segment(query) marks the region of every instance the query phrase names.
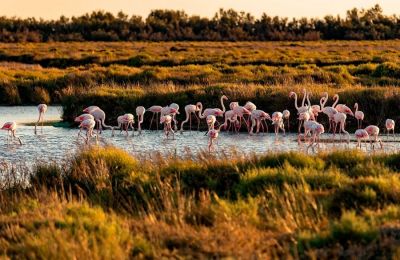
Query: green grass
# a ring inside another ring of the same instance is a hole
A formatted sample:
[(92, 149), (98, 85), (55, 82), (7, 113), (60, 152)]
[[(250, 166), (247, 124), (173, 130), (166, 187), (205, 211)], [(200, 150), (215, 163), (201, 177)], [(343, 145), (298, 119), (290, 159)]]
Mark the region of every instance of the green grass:
[[(378, 257), (397, 258), (399, 216), (400, 184), (399, 173), (393, 162), (398, 155), (368, 155), (355, 151), (344, 151), (312, 156), (296, 153), (280, 153), (248, 158), (232, 158), (228, 159), (212, 158), (205, 155), (194, 160), (154, 158), (150, 161), (138, 161), (125, 152), (111, 147), (86, 149), (63, 164), (37, 165), (30, 174), (24, 174), (0, 192), (0, 197), (3, 202), (0, 206), (0, 248), (3, 256), (14, 258), (111, 258), (123, 258), (136, 257), (144, 258), (177, 257), (216, 258), (220, 257), (247, 258), (255, 254), (263, 258), (308, 258)], [(4, 175), (12, 177), (15, 172), (11, 170)]]

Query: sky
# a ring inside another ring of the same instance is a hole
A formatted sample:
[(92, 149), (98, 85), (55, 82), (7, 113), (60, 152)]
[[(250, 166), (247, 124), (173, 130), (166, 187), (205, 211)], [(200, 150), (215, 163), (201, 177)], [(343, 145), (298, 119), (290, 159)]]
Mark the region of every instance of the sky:
[(196, 15), (212, 17), (219, 8), (227, 9), (232, 8), (238, 11), (242, 11), (249, 12), (256, 17), (260, 17), (263, 12), (273, 16), (277, 15), (284, 17), (323, 17), (329, 14), (335, 15), (339, 14), (344, 16), (346, 11), (354, 7), (361, 8), (369, 8), (377, 4), (381, 6), (386, 14), (400, 14), (400, 0), (292, 0), (0, 0), (0, 16), (15, 16), (23, 18), (32, 17), (50, 19), (56, 19), (63, 15), (68, 17), (73, 16), (78, 16), (96, 10), (102, 10), (109, 11), (115, 14), (120, 11), (130, 15), (139, 15), (146, 17), (151, 10), (158, 9), (166, 9), (183, 10), (190, 15)]

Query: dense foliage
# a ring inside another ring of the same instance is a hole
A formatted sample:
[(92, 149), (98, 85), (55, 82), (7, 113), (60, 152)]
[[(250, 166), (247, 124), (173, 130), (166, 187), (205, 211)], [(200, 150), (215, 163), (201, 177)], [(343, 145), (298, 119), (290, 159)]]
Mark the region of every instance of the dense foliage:
[(348, 11), (345, 18), (328, 15), (322, 19), (292, 19), (277, 17), (271, 17), (264, 13), (258, 20), (249, 13), (220, 9), (212, 19), (196, 16), (190, 16), (182, 11), (164, 10), (153, 10), (144, 21), (142, 17), (134, 15), (130, 17), (122, 12), (115, 16), (109, 12), (97, 11), (77, 17), (68, 18), (63, 16), (56, 20), (46, 20), (31, 18), (23, 19), (12, 17), (0, 17), (0, 42), (37, 42), (60, 41), (139, 41), (147, 40), (154, 41), (183, 41), (190, 40), (213, 41), (226, 41), (255, 40), (263, 41), (278, 40), (299, 40), (342, 39), (363, 40), (395, 39), (400, 37), (399, 17), (395, 15), (384, 15), (380, 6), (377, 5), (367, 10), (359, 10), (355, 8)]

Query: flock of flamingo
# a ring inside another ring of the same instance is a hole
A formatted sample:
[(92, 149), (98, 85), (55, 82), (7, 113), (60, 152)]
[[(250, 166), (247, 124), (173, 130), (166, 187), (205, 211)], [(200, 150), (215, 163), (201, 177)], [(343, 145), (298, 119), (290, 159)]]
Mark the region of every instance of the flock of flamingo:
[[(357, 141), (357, 147), (361, 149), (361, 142), (364, 141), (366, 147), (369, 140), (373, 150), (375, 143), (379, 143), (382, 149), (382, 142), (379, 136), (380, 128), (373, 124), (362, 129), (362, 123), (364, 119), (364, 113), (358, 109), (358, 103), (354, 104), (354, 112), (345, 104), (338, 104), (340, 95), (334, 94), (332, 106), (327, 106), (328, 98), (328, 92), (323, 93), (319, 104), (312, 105), (309, 98), (311, 93), (303, 89), (303, 99), (301, 105), (298, 104), (298, 95), (294, 92), (290, 92), (289, 97), (294, 99), (294, 105), (297, 111), (298, 121), (298, 139), (299, 144), (303, 141), (308, 143), (307, 150), (311, 147), (319, 147), (320, 137), (325, 131), (324, 126), (316, 120), (321, 112), (329, 118), (329, 128), (328, 133), (332, 131), (332, 141), (334, 141), (337, 132), (342, 140), (342, 133), (347, 136), (347, 143), (350, 143), (350, 135), (345, 129), (347, 116), (353, 116), (357, 121), (358, 128), (354, 134)], [(228, 111), (223, 102), (229, 99), (224, 95), (220, 98), (221, 108), (207, 108), (203, 110), (202, 102), (185, 106), (186, 119), (181, 122), (179, 131), (183, 133), (185, 124), (189, 123), (189, 130), (192, 130), (192, 119), (195, 118), (197, 122), (197, 130), (199, 130), (201, 119), (205, 119), (208, 127), (208, 148), (211, 153), (221, 130), (231, 131), (238, 133), (244, 124), (250, 136), (255, 133), (268, 131), (267, 119), (273, 124), (276, 137), (281, 130), (285, 136), (287, 128), (290, 132), (290, 126), (289, 122), (290, 114), (289, 110), (273, 112), (271, 116), (266, 112), (258, 109), (256, 105), (249, 101), (243, 107), (237, 102), (230, 102)], [(86, 130), (85, 142), (89, 143), (91, 138), (96, 137), (96, 142), (103, 129), (112, 129), (112, 136), (116, 135), (115, 130), (125, 131), (126, 135), (130, 135), (127, 130), (131, 129), (134, 136), (135, 115), (128, 113), (117, 117), (118, 126), (110, 126), (105, 124), (106, 113), (97, 106), (90, 106), (82, 110), (83, 114), (75, 118), (75, 122), (79, 123), (80, 130), (77, 137), (81, 136), (81, 131)], [(146, 109), (142, 106), (136, 107), (136, 114), (138, 122), (137, 127), (138, 133), (142, 134), (142, 127), (145, 112), (153, 113), (150, 122), (150, 130), (154, 120), (158, 131), (159, 124), (163, 124), (163, 130), (167, 139), (170, 137), (174, 138), (175, 134), (178, 130), (178, 122), (176, 117), (179, 112), (179, 104), (174, 103), (164, 107), (156, 105)], [(16, 134), (17, 122), (6, 122), (1, 129), (8, 131), (7, 142), (15, 140), (22, 144), (21, 140)], [(37, 135), (37, 127), (41, 122), (43, 130), (44, 115), (48, 109), (46, 104), (38, 104), (39, 117), (35, 125), (34, 131)], [(394, 137), (395, 121), (391, 119), (386, 119), (385, 126), (387, 133), (392, 132)], [(217, 117), (224, 117), (224, 123), (218, 123)], [(97, 124), (97, 133), (93, 132)]]

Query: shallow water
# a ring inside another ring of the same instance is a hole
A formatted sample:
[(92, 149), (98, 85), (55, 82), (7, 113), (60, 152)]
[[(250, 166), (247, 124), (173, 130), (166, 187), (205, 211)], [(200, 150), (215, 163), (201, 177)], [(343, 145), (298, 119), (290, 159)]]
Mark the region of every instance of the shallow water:
[[(0, 132), (0, 162), (13, 163), (24, 163), (30, 165), (37, 162), (59, 161), (70, 156), (83, 147), (84, 139), (77, 139), (78, 129), (73, 129), (48, 126), (43, 126), (43, 134), (39, 127), (38, 135), (34, 135), (34, 127), (23, 124), (34, 122), (38, 115), (36, 107), (0, 107), (0, 124), (9, 121), (17, 121), (19, 125), (17, 133), (24, 145), (6, 143), (6, 132)], [(207, 150), (208, 137), (202, 132), (193, 131), (175, 135), (175, 140), (167, 140), (164, 136), (162, 131), (149, 131), (145, 130), (140, 137), (136, 131), (134, 136), (127, 137), (117, 131), (115, 137), (111, 137), (111, 131), (104, 131), (99, 138), (99, 145), (113, 145), (124, 149), (134, 155), (141, 157), (148, 157), (158, 153), (175, 156), (196, 156), (199, 152)], [(295, 134), (290, 134), (285, 137), (280, 135), (277, 139), (273, 133), (249, 136), (247, 133), (233, 134), (222, 132), (215, 147), (215, 154), (229, 154), (236, 152), (243, 154), (260, 154), (279, 151), (307, 151), (306, 146), (297, 143)], [(356, 143), (352, 141), (349, 145), (342, 143), (321, 143), (321, 148), (315, 151), (355, 148)], [(46, 115), (46, 120), (59, 120), (62, 112), (61, 107), (50, 107)], [(400, 147), (400, 142), (385, 142), (383, 152), (390, 152), (397, 151)], [(369, 145), (366, 149), (363, 145), (363, 150), (371, 152)], [(325, 140), (332, 135), (324, 135)], [(311, 148), (307, 152), (314, 153)], [(94, 138), (91, 143), (95, 144)]]

